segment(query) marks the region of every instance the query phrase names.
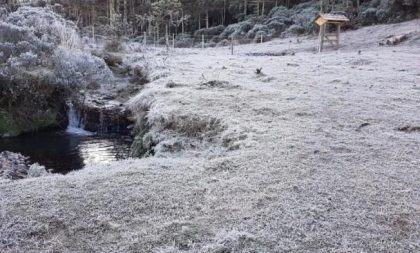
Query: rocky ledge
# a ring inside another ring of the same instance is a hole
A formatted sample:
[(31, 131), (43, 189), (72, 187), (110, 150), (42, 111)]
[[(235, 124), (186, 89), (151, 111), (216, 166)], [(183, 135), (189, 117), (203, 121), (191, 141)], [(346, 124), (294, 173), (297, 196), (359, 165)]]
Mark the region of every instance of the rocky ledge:
[(129, 120), (130, 116), (130, 112), (123, 103), (115, 100), (111, 97), (103, 96), (89, 96), (84, 99), (84, 101), (75, 104), (76, 110), (80, 113), (83, 123), (85, 130), (93, 132), (102, 133), (113, 133), (128, 134), (130, 130), (129, 131), (129, 126), (133, 123)]

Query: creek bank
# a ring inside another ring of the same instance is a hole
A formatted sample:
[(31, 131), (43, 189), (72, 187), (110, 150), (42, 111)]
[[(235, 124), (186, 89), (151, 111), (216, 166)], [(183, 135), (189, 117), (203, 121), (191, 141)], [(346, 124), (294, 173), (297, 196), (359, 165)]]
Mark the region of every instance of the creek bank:
[(12, 89), (7, 90), (6, 84), (0, 88), (2, 96), (0, 115), (0, 137), (15, 137), (22, 134), (41, 131), (55, 130), (65, 128), (67, 124), (66, 107), (64, 102), (65, 90), (46, 84), (29, 85), (15, 93)]

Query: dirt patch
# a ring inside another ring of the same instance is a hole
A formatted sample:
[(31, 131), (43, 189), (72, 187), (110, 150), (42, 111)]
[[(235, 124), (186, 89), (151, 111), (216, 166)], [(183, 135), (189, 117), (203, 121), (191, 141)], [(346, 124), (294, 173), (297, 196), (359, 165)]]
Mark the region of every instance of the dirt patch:
[(201, 88), (205, 87), (212, 88), (222, 88), (229, 89), (236, 88), (240, 87), (237, 85), (233, 85), (230, 83), (226, 81), (212, 80), (199, 84)]
[(289, 55), (294, 56), (296, 52), (292, 51), (284, 50), (286, 51), (276, 52), (263, 52), (249, 53), (245, 55), (250, 56), (274, 56), (276, 57), (281, 56), (287, 56)]

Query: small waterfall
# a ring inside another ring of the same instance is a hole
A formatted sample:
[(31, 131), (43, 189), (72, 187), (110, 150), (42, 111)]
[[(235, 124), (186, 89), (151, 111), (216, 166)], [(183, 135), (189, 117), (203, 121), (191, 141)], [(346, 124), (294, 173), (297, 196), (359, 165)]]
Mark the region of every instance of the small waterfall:
[(68, 125), (66, 131), (67, 132), (72, 134), (83, 135), (93, 135), (93, 133), (85, 130), (82, 128), (84, 127), (82, 118), (75, 108), (73, 104), (74, 103), (68, 103)]

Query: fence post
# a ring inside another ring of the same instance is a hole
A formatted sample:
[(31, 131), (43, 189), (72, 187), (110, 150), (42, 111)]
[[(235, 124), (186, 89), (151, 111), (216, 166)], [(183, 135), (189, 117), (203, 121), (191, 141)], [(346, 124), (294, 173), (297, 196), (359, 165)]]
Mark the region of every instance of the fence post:
[(175, 33), (174, 35), (173, 33), (172, 44), (173, 50), (175, 47)]
[(147, 44), (147, 32), (144, 32), (144, 40), (143, 41), (145, 47)]
[(263, 43), (263, 34), (261, 34), (261, 43)]
[(235, 54), (234, 53), (234, 43), (232, 42), (234, 42), (233, 38), (233, 34), (231, 37), (231, 55)]
[(154, 29), (153, 39), (154, 41), (154, 47), (156, 47), (157, 37), (156, 29)]
[(204, 49), (205, 45), (205, 38), (203, 33), (202, 38), (202, 49)]
[(169, 37), (168, 30), (168, 26), (166, 25), (165, 39), (166, 47), (169, 48)]

